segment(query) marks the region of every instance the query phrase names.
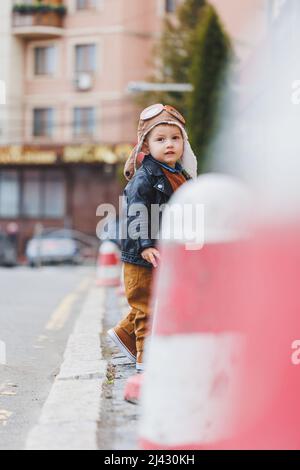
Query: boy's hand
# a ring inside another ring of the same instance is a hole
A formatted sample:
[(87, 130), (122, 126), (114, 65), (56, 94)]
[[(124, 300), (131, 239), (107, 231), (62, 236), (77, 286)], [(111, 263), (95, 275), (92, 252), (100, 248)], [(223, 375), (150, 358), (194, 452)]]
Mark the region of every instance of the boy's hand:
[(160, 259), (160, 255), (159, 251), (155, 248), (151, 248), (153, 247), (143, 250), (141, 254), (142, 258), (150, 263), (156, 268), (158, 265), (156, 259), (157, 257), (158, 261)]

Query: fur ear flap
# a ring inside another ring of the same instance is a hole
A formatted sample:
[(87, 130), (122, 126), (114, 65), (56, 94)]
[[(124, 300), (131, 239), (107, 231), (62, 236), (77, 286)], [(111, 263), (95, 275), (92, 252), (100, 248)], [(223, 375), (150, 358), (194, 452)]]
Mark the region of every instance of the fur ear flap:
[(185, 140), (183, 156), (181, 160), (183, 168), (187, 171), (192, 178), (195, 179), (197, 178), (197, 159), (191, 147), (190, 143), (187, 138)]
[(130, 181), (134, 174), (135, 170), (134, 165), (135, 167), (135, 156), (138, 145), (136, 145), (132, 151), (130, 155), (125, 164), (124, 169), (124, 175), (127, 180)]
[(127, 160), (124, 167), (124, 175), (127, 180), (130, 181), (134, 175), (137, 168), (135, 168), (141, 166), (142, 162), (146, 153), (139, 151), (137, 155), (136, 154), (137, 151), (139, 146), (137, 144), (136, 147), (132, 150), (131, 154)]

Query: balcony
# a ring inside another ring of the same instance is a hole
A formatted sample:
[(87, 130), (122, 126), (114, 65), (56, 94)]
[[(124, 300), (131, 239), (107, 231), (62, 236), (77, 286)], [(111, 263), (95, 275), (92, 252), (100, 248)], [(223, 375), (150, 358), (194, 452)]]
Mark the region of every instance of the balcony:
[(22, 4), (18, 3), (14, 5), (12, 15), (12, 31), (14, 35), (28, 39), (50, 38), (62, 36), (64, 33), (64, 18), (67, 11), (60, 0), (44, 1), (37, 3), (31, 4)]

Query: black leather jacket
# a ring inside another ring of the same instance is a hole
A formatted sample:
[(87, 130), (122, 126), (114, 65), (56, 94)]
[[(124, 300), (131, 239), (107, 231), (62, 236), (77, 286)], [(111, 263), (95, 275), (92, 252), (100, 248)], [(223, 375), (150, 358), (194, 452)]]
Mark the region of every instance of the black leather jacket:
[[(155, 246), (158, 240), (150, 237), (153, 236), (153, 228), (151, 233), (151, 209), (151, 205), (156, 204), (160, 206), (168, 202), (173, 193), (173, 190), (160, 165), (150, 154), (144, 157), (142, 165), (124, 189), (123, 199), (122, 230), (123, 234), (122, 245), (122, 253), (121, 258), (123, 262), (135, 264), (151, 268), (152, 264), (147, 262), (141, 257), (141, 253), (144, 249)], [(134, 228), (139, 226), (140, 232), (140, 236), (130, 237), (130, 227)], [(161, 212), (159, 213), (159, 224), (153, 224), (155, 234), (160, 231), (161, 225)], [(140, 212), (135, 204), (144, 206), (148, 212)], [(182, 172), (187, 180), (192, 179), (184, 169)]]

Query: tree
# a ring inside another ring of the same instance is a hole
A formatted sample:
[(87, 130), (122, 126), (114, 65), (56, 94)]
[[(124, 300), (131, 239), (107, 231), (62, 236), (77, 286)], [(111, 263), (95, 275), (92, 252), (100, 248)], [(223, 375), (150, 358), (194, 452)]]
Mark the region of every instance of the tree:
[(154, 58), (153, 67), (156, 73), (148, 79), (155, 83), (191, 83), (194, 87), (194, 92), (190, 93), (176, 92), (147, 92), (137, 97), (137, 103), (142, 107), (158, 102), (170, 104), (176, 107), (187, 119), (187, 125), (191, 142), (198, 159), (199, 169), (203, 169), (205, 163), (209, 158), (209, 143), (215, 134), (218, 124), (218, 116), (219, 102), (224, 81), (226, 67), (231, 55), (231, 47), (229, 39), (224, 31), (214, 8), (204, 0), (185, 0), (182, 5), (178, 8), (175, 21), (167, 18), (164, 23), (164, 29), (160, 40), (154, 50)]
[[(178, 7), (175, 20), (167, 17), (164, 22), (163, 32), (160, 39), (154, 48), (153, 55), (153, 59), (151, 65), (155, 71), (153, 75), (148, 77), (148, 81), (155, 83), (188, 83), (189, 69), (191, 65), (191, 59), (190, 52), (192, 37), (195, 27), (198, 23), (200, 14), (202, 9), (205, 5), (205, 0), (185, 0), (182, 5)], [(147, 106), (156, 102), (168, 103), (176, 107), (185, 115), (187, 111), (186, 102), (186, 93), (180, 92), (147, 92), (137, 97), (136, 101), (141, 106)]]
[(209, 159), (210, 145), (218, 129), (220, 104), (222, 103), (225, 86), (227, 67), (230, 62), (231, 52), (231, 48), (229, 40), (222, 27), (215, 9), (210, 5), (206, 5), (201, 14), (201, 20), (197, 25), (193, 38), (191, 56), (192, 60), (189, 72), (189, 82), (194, 86), (194, 91), (187, 96), (187, 106), (188, 112), (187, 116), (188, 126), (188, 131), (191, 144), (198, 158), (199, 170), (203, 169)]

